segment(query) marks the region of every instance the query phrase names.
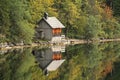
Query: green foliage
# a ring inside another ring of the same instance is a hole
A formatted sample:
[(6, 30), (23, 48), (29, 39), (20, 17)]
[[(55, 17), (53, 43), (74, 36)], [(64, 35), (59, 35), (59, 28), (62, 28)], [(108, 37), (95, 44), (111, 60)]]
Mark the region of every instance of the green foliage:
[(30, 9), (30, 13), (32, 17), (32, 24), (33, 22), (36, 26), (36, 22), (37, 22), (43, 17), (43, 13), (46, 12), (47, 12), (50, 14), (48, 15), (57, 16), (56, 9), (53, 8), (53, 3), (54, 5), (53, 1), (55, 0), (31, 0), (29, 1)]
[[(54, 16), (58, 18), (66, 27), (64, 30), (64, 34), (65, 33), (67, 37), (72, 38), (84, 38), (88, 39), (103, 38), (118, 38), (120, 37), (119, 33), (120, 31), (119, 27), (120, 23), (119, 16), (119, 0), (114, 0), (113, 2), (113, 6), (112, 10), (114, 11), (108, 10), (110, 11), (106, 12), (105, 3), (107, 1), (103, 0), (59, 0), (60, 1), (52, 0), (18, 0), (20, 1), (14, 0), (1, 0), (0, 3), (0, 42), (10, 41), (13, 42), (20, 42), (22, 41), (27, 44), (31, 43), (34, 35), (34, 27), (39, 20), (43, 17), (43, 13), (46, 12), (48, 12), (49, 16)], [(112, 11), (115, 17), (115, 18), (112, 15)], [(117, 19), (114, 19), (116, 18), (117, 16)]]
[[(0, 31), (1, 29), (0, 34), (4, 36), (6, 36), (4, 37), (8, 39), (8, 41), (17, 42), (25, 41), (23, 42), (25, 43), (30, 43), (33, 37), (34, 31), (33, 27), (31, 27), (30, 18), (30, 13), (28, 8), (27, 7), (27, 3), (26, 1), (22, 1), (22, 0), (21, 1), (11, 0), (12, 1), (6, 0), (4, 0), (0, 2), (0, 4), (2, 8), (0, 10), (0, 22), (1, 20), (0, 25)], [(6, 4), (7, 6), (4, 5)]]
[[(0, 11), (0, 35), (4, 36), (5, 40), (6, 38), (10, 33), (9, 30), (10, 29), (9, 26), (11, 25), (10, 21), (9, 17), (10, 19), (9, 13), (10, 15), (9, 10), (9, 0), (4, 0), (0, 1), (0, 8), (1, 6)], [(5, 6), (5, 4), (6, 4), (6, 5)], [(1, 38), (1, 37), (0, 36), (0, 38)], [(1, 42), (2, 42), (2, 41), (1, 40)]]
[(84, 32), (85, 36), (85, 39), (95, 39), (93, 38), (97, 39), (97, 38), (100, 33), (101, 29), (101, 25), (99, 19), (98, 21), (99, 18), (93, 16), (89, 16), (87, 26), (86, 24), (85, 30), (85, 34)]
[(113, 3), (113, 7), (114, 15), (118, 17), (120, 16), (120, 1), (118, 0), (114, 0), (112, 1)]

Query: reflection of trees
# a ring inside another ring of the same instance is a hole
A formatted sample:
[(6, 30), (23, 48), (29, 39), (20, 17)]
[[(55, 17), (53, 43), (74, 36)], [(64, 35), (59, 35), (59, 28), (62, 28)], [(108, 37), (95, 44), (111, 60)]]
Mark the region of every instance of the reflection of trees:
[[(112, 78), (110, 77), (109, 79), (109, 75), (107, 76), (107, 80), (115, 79), (119, 79), (117, 78), (119, 75), (119, 70), (118, 68), (119, 66), (116, 62), (117, 66), (112, 65), (118, 60), (120, 61), (119, 59), (120, 55), (120, 47), (118, 43), (96, 43), (94, 44), (85, 44), (72, 46), (68, 46), (65, 53), (63, 53), (63, 57), (67, 59), (66, 60), (62, 66), (56, 71), (51, 73), (47, 78), (51, 80), (103, 80), (107, 74), (111, 74), (110, 75), (112, 74)], [(15, 50), (4, 55), (0, 55), (0, 80), (45, 80), (45, 76), (43, 75), (42, 71), (39, 67), (37, 63), (35, 63), (35, 59), (33, 55), (31, 53), (31, 49), (23, 49), (23, 51), (19, 50)], [(118, 69), (118, 71), (114, 69), (114, 67)], [(113, 73), (110, 72), (112, 71)]]
[(108, 74), (105, 80), (120, 80), (120, 59), (119, 62), (115, 62), (114, 65), (115, 65), (115, 69), (113, 73), (111, 74), (113, 75), (109, 74)]
[(42, 80), (46, 80), (45, 79), (44, 75), (43, 75), (41, 70), (40, 69), (35, 63), (34, 57), (31, 53), (31, 49), (24, 49), (21, 53), (21, 50), (15, 50), (4, 55), (0, 55), (0, 61), (4, 58), (4, 61), (0, 62), (0, 76), (0, 80), (34, 80), (32, 79), (39, 80), (41, 78)]
[(96, 43), (94, 44), (77, 45), (69, 47), (68, 46), (67, 53), (65, 53), (65, 56), (67, 56), (67, 60), (68, 59), (66, 63), (64, 64), (64, 68), (61, 69), (61, 74), (59, 74), (60, 78), (61, 79), (57, 79), (60, 80), (89, 80), (96, 80), (103, 79), (109, 72), (110, 74), (113, 68), (113, 64), (119, 56), (120, 51), (119, 47), (120, 48), (117, 44), (113, 43), (106, 43), (102, 44)]
[[(119, 64), (120, 63), (120, 56), (119, 56), (120, 55), (120, 46), (119, 43), (114, 43), (113, 47), (114, 51), (116, 53), (116, 55), (113, 54), (114, 58), (112, 58), (114, 62), (113, 64), (114, 65), (114, 69), (112, 73), (109, 73), (107, 76), (105, 80), (116, 80), (116, 79), (119, 80), (120, 78), (119, 76), (120, 76), (120, 68), (119, 69), (120, 65)], [(117, 60), (117, 61), (116, 60)], [(116, 62), (115, 61), (116, 61)]]

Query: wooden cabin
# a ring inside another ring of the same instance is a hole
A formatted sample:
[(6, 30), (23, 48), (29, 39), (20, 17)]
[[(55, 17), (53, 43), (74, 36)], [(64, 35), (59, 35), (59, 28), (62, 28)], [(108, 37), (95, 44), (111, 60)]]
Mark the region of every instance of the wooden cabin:
[(66, 27), (55, 17), (48, 17), (48, 15), (49, 14), (45, 13), (43, 18), (38, 22), (38, 26), (36, 28), (36, 38), (39, 39), (43, 39), (53, 42), (51, 43), (61, 42), (63, 38), (62, 37), (62, 29)]

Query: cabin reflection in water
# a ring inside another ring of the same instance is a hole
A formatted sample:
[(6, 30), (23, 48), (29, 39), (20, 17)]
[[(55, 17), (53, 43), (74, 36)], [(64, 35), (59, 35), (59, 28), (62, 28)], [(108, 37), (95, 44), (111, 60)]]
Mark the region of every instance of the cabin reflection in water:
[(48, 75), (49, 70), (50, 71), (54, 71), (59, 68), (59, 67), (65, 60), (66, 59), (62, 59), (62, 52), (65, 52), (65, 46), (54, 46), (50, 48), (38, 49), (40, 50), (35, 50), (31, 53), (33, 53), (34, 56), (35, 54), (36, 59), (39, 64), (40, 67), (43, 71), (45, 75)]

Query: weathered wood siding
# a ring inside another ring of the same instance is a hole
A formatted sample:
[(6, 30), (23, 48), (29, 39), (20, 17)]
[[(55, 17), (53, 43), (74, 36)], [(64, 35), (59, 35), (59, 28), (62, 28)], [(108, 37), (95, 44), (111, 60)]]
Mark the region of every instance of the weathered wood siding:
[[(49, 24), (47, 24), (48, 23), (43, 20), (39, 23), (39, 27), (37, 28), (37, 30), (39, 32), (39, 31), (43, 31), (43, 36), (44, 36), (44, 39), (51, 40), (53, 35), (52, 35), (52, 28), (49, 26)], [(38, 36), (39, 38), (41, 35)], [(38, 34), (40, 34), (38, 33)]]

